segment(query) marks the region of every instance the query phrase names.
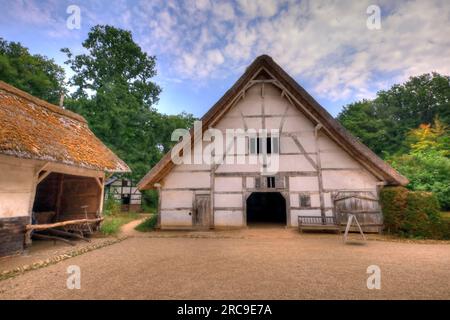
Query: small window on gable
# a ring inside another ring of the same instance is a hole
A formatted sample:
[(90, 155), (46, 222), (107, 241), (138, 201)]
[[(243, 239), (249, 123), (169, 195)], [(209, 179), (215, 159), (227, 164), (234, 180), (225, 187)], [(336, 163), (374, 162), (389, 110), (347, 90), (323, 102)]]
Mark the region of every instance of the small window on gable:
[[(271, 153), (278, 154), (279, 152), (279, 138), (278, 136), (276, 137), (258, 138), (254, 137), (250, 137), (249, 140), (249, 153), (252, 154), (260, 154), (264, 153), (269, 154), (273, 154)], [(265, 144), (264, 146), (264, 142), (266, 142)]]
[(311, 206), (311, 201), (310, 194), (300, 194), (300, 207), (303, 208), (310, 208)]
[(266, 182), (267, 180), (267, 188), (274, 188), (276, 187), (275, 182), (275, 177), (267, 177), (266, 180), (267, 178)]
[(265, 153), (270, 154), (272, 153), (272, 145), (271, 138), (269, 137), (267, 138), (266, 139), (266, 150), (267, 152)]
[(278, 137), (273, 137), (269, 138), (271, 139), (271, 153), (276, 154), (280, 153), (279, 152), (279, 137), (277, 136)]
[(258, 139), (255, 137), (250, 137), (249, 140), (249, 153), (252, 154), (257, 154), (259, 150), (258, 145), (257, 146)]
[(123, 187), (127, 187), (128, 185), (128, 180), (124, 179), (122, 181), (122, 185)]

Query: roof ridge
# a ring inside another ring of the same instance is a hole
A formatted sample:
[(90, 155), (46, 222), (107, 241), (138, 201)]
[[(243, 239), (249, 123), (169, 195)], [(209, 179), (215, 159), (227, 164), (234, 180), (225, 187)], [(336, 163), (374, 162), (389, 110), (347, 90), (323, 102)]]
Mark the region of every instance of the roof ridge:
[(60, 107), (50, 103), (42, 99), (35, 97), (28, 93), (9, 84), (5, 82), (0, 80), (0, 89), (20, 97), (29, 101), (35, 104), (45, 108), (53, 112), (70, 118), (76, 120), (80, 122), (87, 123), (84, 117), (76, 113), (69, 110), (64, 109)]

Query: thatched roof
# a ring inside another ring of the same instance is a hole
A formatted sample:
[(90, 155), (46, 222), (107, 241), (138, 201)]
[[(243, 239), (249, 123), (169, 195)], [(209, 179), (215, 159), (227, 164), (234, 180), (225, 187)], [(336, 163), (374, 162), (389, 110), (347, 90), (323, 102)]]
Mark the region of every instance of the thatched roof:
[[(273, 76), (293, 95), (310, 114), (304, 115), (316, 119), (323, 125), (323, 130), (337, 143), (347, 151), (352, 156), (362, 164), (373, 171), (377, 173), (390, 185), (406, 185), (409, 181), (388, 164), (380, 158), (366, 146), (353, 136), (335, 119), (310, 95), (268, 55), (262, 55), (255, 59), (245, 72), (238, 80), (201, 119), (204, 132), (212, 122), (216, 122), (218, 117), (222, 117), (226, 113), (224, 111), (243, 89), (256, 73), (263, 68), (269, 72)], [(159, 182), (171, 169), (174, 165), (171, 159), (171, 152), (169, 151), (146, 175), (138, 184), (139, 189), (148, 189), (153, 188), (153, 184)], [(300, 107), (296, 104), (300, 111), (305, 112)]]
[(109, 149), (91, 132), (85, 119), (79, 115), (32, 96), (12, 86), (0, 81), (0, 154), (12, 156), (20, 158), (42, 160), (61, 163), (83, 168), (113, 172), (129, 172), (130, 168)]

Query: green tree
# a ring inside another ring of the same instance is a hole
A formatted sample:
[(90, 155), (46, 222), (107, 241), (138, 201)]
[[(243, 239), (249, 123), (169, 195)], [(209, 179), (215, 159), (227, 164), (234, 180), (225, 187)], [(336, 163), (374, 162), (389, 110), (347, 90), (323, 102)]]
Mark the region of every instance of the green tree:
[(81, 114), (86, 118), (93, 132), (131, 167), (133, 179), (138, 180), (152, 167), (171, 146), (170, 137), (172, 130), (176, 127), (186, 128), (191, 126), (193, 121), (192, 115), (184, 114), (173, 116), (169, 116), (158, 113), (154, 106), (162, 89), (151, 80), (156, 74), (156, 58), (148, 55), (135, 43), (130, 32), (110, 26), (95, 26), (90, 31), (87, 39), (82, 43), (88, 53), (74, 56), (69, 49), (62, 49), (68, 56), (67, 62), (75, 73), (70, 82), (76, 89), (71, 98), (67, 100), (66, 105), (69, 109)]
[(25, 91), (34, 96), (38, 97), (51, 103), (58, 103), (60, 98), (61, 94), (65, 92), (64, 81), (65, 76), (64, 69), (55, 63), (54, 60), (41, 55), (34, 55), (30, 54), (28, 49), (24, 47), (18, 42), (9, 42), (0, 37), (0, 80), (4, 81), (20, 89)]
[(430, 124), (422, 124), (416, 129), (411, 130), (407, 136), (407, 142), (410, 146), (410, 152), (413, 154), (426, 154), (435, 153), (441, 156), (448, 157), (450, 154), (450, 135), (448, 130), (448, 126), (444, 124), (436, 117), (434, 121), (433, 126)]
[(392, 156), (389, 160), (396, 169), (410, 180), (408, 188), (417, 191), (429, 191), (434, 193), (437, 197), (442, 208), (446, 210), (450, 210), (450, 175), (449, 142), (449, 133), (446, 127), (436, 118), (433, 125), (423, 124), (409, 132), (407, 141), (408, 141), (410, 150), (408, 154), (398, 155)]
[(450, 125), (450, 77), (433, 73), (412, 77), (403, 84), (394, 85), (391, 89), (378, 92), (377, 97), (371, 101), (366, 100), (346, 106), (337, 118), (345, 127), (380, 156), (384, 156), (408, 152), (409, 146), (405, 139), (410, 130), (417, 127), (422, 123), (432, 123), (434, 118), (438, 115), (444, 125)]
[(338, 116), (339, 121), (357, 138), (368, 146), (371, 150), (380, 155), (384, 152), (385, 148), (384, 147), (386, 143), (385, 138), (390, 139), (387, 135), (387, 126), (384, 119), (378, 118), (372, 105), (372, 101), (365, 100), (346, 105)]
[(156, 75), (156, 58), (153, 56), (148, 56), (133, 39), (131, 32), (110, 26), (106, 25), (97, 25), (90, 30), (88, 37), (82, 44), (84, 48), (88, 50), (88, 54), (83, 54), (74, 56), (67, 47), (61, 50), (66, 53), (69, 61), (65, 62), (70, 65), (75, 74), (71, 79), (70, 83), (77, 88), (75, 96), (87, 97), (89, 91), (97, 92), (102, 91), (110, 91), (115, 89), (114, 85), (125, 86), (129, 94), (134, 96), (148, 108), (155, 104), (161, 91), (160, 87), (150, 80)]

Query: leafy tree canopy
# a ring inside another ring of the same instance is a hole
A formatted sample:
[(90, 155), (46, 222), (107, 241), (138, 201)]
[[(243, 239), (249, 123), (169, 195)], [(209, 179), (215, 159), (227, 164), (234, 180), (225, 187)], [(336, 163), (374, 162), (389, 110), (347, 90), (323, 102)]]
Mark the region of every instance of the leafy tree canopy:
[(337, 118), (344, 126), (377, 154), (384, 157), (397, 153), (408, 152), (409, 146), (405, 139), (409, 131), (423, 123), (428, 124), (432, 123), (434, 118), (438, 116), (443, 124), (450, 125), (450, 77), (434, 73), (409, 78), (406, 83), (394, 85), (391, 89), (379, 92), (373, 101), (365, 100), (346, 105)]
[(433, 125), (426, 124), (422, 124), (417, 128), (412, 130), (408, 133), (409, 153), (393, 156), (388, 159), (396, 169), (410, 180), (408, 187), (413, 190), (428, 191), (435, 193), (443, 209), (450, 210), (450, 160), (449, 156), (450, 140), (450, 135), (447, 128), (439, 119), (435, 119)]
[(49, 102), (58, 104), (61, 94), (65, 92), (64, 83), (65, 74), (64, 69), (55, 63), (54, 60), (41, 55), (33, 55), (29, 53), (28, 49), (24, 47), (18, 42), (9, 42), (0, 37), (0, 80), (4, 81), (12, 85), (33, 95)]
[(193, 121), (192, 115), (186, 114), (175, 116), (169, 116), (158, 113), (154, 106), (162, 89), (151, 80), (156, 74), (156, 61), (155, 57), (147, 55), (134, 41), (130, 32), (110, 26), (95, 26), (90, 31), (87, 39), (82, 43), (88, 53), (74, 56), (69, 49), (62, 49), (68, 56), (67, 62), (75, 73), (70, 82), (76, 89), (71, 100), (65, 104), (68, 108), (85, 116), (93, 132), (125, 161), (132, 169), (134, 179), (140, 179), (161, 157), (171, 144), (170, 139), (171, 133), (175, 126), (183, 128), (190, 127)]

